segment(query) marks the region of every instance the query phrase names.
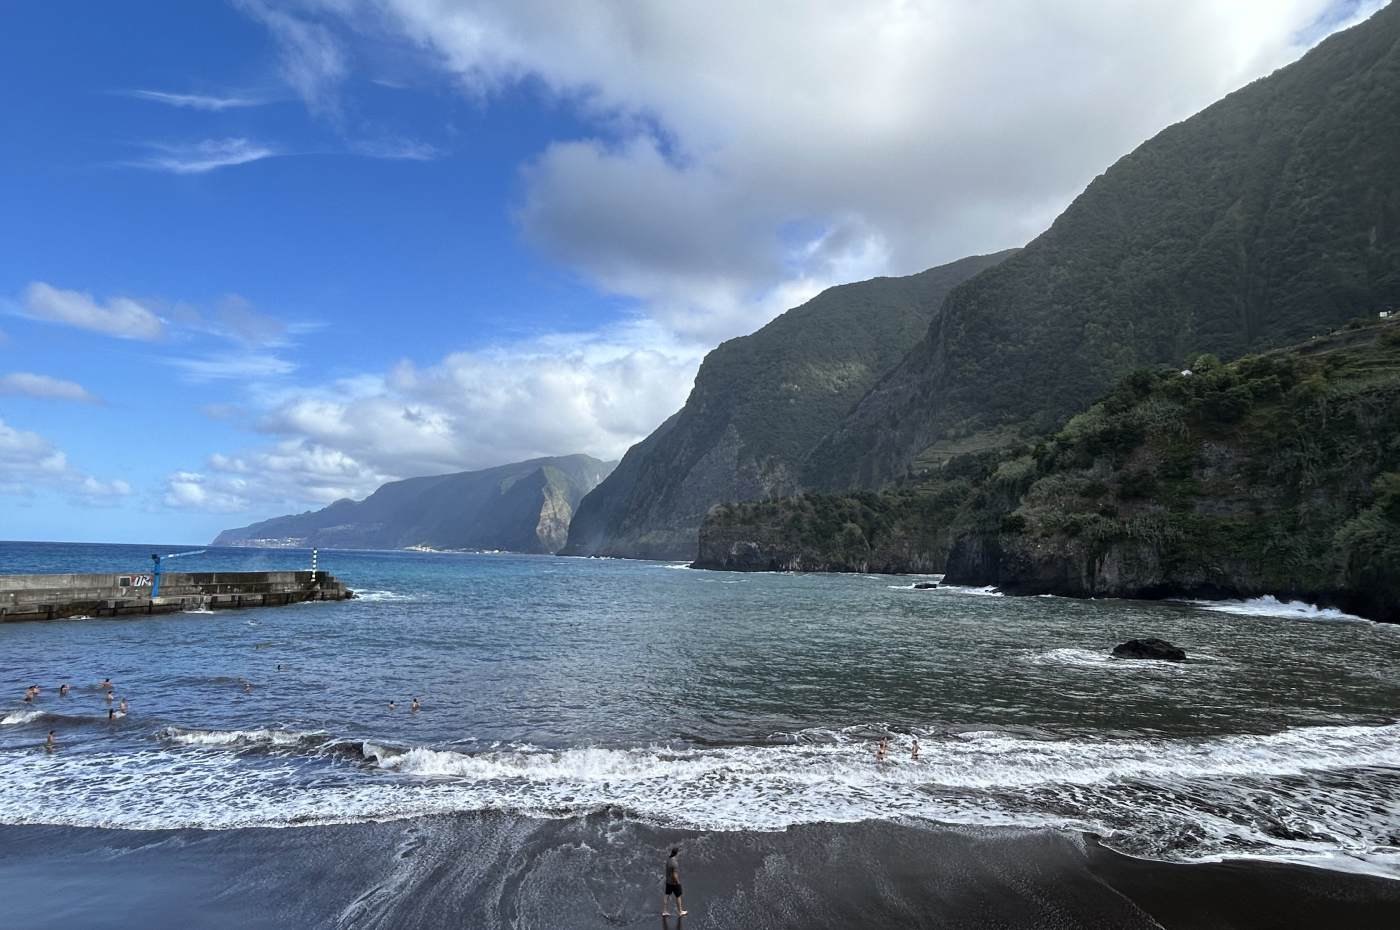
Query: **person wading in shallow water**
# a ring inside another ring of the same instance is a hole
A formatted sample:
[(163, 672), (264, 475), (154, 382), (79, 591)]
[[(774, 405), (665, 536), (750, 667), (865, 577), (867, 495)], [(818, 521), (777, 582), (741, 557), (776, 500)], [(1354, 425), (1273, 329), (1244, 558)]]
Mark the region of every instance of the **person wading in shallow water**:
[(669, 897), (675, 896), (678, 916), (685, 916), (688, 912), (683, 908), (682, 897), (682, 888), (677, 864), (678, 848), (672, 848), (665, 865), (665, 884), (663, 896), (663, 916), (669, 916)]

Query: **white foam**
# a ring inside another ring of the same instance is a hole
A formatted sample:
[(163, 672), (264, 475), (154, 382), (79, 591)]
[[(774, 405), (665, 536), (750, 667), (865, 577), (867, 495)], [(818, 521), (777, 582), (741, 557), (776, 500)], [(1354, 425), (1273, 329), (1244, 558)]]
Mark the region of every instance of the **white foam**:
[(1138, 675), (1145, 671), (1153, 671), (1176, 675), (1192, 674), (1231, 665), (1228, 661), (1213, 655), (1190, 653), (1186, 662), (1120, 658), (1114, 657), (1108, 649), (1100, 651), (1067, 647), (1048, 650), (1024, 655), (1021, 660), (1034, 665), (1082, 668), (1100, 671), (1130, 671)]
[(402, 594), (387, 590), (369, 590), (363, 591), (355, 590), (355, 600), (375, 602), (380, 601), (410, 601), (415, 600), (415, 596)]
[(278, 826), (359, 821), (473, 810), (507, 810), (537, 816), (569, 816), (614, 806), (655, 822), (700, 830), (779, 830), (797, 823), (908, 819), (969, 824), (1047, 825), (1095, 830), (1129, 853), (1194, 858), (1249, 852), (1286, 857), (1337, 855), (1365, 858), (1388, 845), (1400, 815), (1400, 723), (1383, 726), (1325, 726), (1203, 739), (1036, 739), (995, 729), (921, 737), (921, 759), (910, 759), (911, 737), (893, 734), (890, 759), (876, 762), (871, 737), (879, 726), (801, 731), (776, 743), (720, 747), (542, 748), (530, 745), (498, 745), (481, 752), (362, 743), (349, 761), (329, 751), (343, 745), (324, 734), (270, 728), (223, 731), (168, 729), (155, 748), (124, 754), (0, 754), (0, 822), (135, 828)]
[(1345, 622), (1368, 623), (1373, 621), (1332, 608), (1324, 608), (1301, 601), (1281, 601), (1270, 594), (1262, 597), (1246, 600), (1193, 600), (1185, 602), (1205, 610), (1242, 616), (1273, 617), (1319, 622)]
[(17, 725), (27, 723), (40, 718), (45, 712), (41, 709), (32, 709), (27, 709), (10, 712), (0, 719), (0, 725)]
[(993, 586), (969, 587), (954, 585), (941, 584), (938, 588), (933, 590), (954, 592), (960, 594), (982, 596), (1003, 597), (1005, 594)]
[(323, 732), (297, 731), (274, 728), (262, 728), (251, 730), (235, 730), (227, 731), (191, 729), (168, 727), (160, 731), (161, 738), (180, 745), (225, 747), (230, 746), (252, 747), (256, 746), (279, 747), (290, 747), (312, 740), (326, 737)]

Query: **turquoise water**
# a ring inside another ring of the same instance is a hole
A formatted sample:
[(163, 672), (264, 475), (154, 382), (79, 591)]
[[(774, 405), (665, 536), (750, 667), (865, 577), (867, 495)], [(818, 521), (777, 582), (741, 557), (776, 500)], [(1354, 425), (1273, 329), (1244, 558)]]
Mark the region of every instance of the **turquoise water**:
[[(1392, 873), (1400, 822), (1399, 631), (1305, 607), (1264, 602), (1207, 605), (1002, 597), (982, 589), (916, 590), (902, 577), (709, 573), (661, 563), (520, 556), (384, 552), (321, 552), (321, 564), (363, 595), (355, 601), (242, 611), (3, 625), (0, 642), (0, 822), (136, 828), (316, 824), (492, 809), (556, 818), (612, 809), (646, 821), (707, 830), (770, 830), (807, 822), (895, 819), (913, 823), (1007, 824), (1096, 831), (1119, 850), (1169, 860), (1264, 854)], [(0, 543), (0, 572), (142, 570), (153, 552), (179, 548)], [(171, 570), (307, 568), (306, 551), (212, 550), (167, 564)], [(1184, 646), (1193, 660), (1181, 665), (1108, 660), (1107, 652), (1121, 640), (1154, 634)], [(110, 721), (98, 681), (110, 676), (129, 714)], [(45, 687), (37, 706), (19, 703), (30, 682)], [(54, 728), (60, 751), (46, 755), (39, 744)], [(874, 757), (880, 736), (891, 740), (888, 759)]]

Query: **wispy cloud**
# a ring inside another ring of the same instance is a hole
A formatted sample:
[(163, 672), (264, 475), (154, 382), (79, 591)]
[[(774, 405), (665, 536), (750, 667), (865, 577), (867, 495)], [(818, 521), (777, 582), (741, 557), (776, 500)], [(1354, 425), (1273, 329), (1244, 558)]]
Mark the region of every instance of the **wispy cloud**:
[(120, 91), (121, 95), (181, 108), (215, 112), (231, 109), (254, 107), (263, 105), (269, 101), (260, 98), (237, 96), (220, 96), (197, 94), (176, 93), (144, 89)]
[(222, 354), (203, 357), (174, 358), (166, 359), (167, 363), (183, 372), (187, 379), (194, 382), (204, 382), (220, 380), (254, 380), (284, 376), (296, 370), (295, 364), (276, 355), (250, 352), (237, 354)]
[(124, 297), (113, 297), (101, 303), (87, 293), (56, 288), (44, 282), (32, 282), (23, 294), (21, 314), (31, 319), (59, 323), (127, 339), (151, 341), (158, 339), (164, 334), (164, 322), (150, 310), (135, 300)]
[(351, 144), (350, 148), (353, 153), (369, 158), (423, 161), (429, 161), (442, 157), (444, 151), (435, 146), (421, 141), (400, 138), (357, 142)]
[(86, 403), (98, 403), (98, 399), (79, 384), (75, 382), (56, 378), (45, 375), (25, 372), (14, 372), (0, 376), (0, 394), (17, 395), (49, 399), (65, 400)]
[(226, 167), (245, 164), (278, 155), (279, 151), (269, 146), (239, 136), (222, 139), (210, 139), (187, 144), (148, 143), (154, 154), (130, 164), (138, 167), (180, 174), (199, 174)]
[(347, 55), (332, 31), (323, 24), (295, 16), (263, 0), (235, 0), (235, 5), (268, 28), (279, 47), (283, 80), (300, 96), (311, 111), (338, 121), (340, 117), (338, 87), (348, 73)]

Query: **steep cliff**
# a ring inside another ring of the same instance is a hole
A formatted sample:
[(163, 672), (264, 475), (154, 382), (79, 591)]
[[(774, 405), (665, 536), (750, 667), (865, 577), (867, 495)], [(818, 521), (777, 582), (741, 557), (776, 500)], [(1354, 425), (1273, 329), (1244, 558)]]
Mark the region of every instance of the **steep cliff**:
[(947, 563), (949, 582), (996, 585), (1011, 592), (1123, 597), (1279, 595), (1335, 605), (1377, 619), (1400, 621), (1400, 321), (1342, 331), (1287, 351), (1250, 356), (1226, 366), (1204, 356), (1189, 371), (1136, 372), (1100, 403), (1072, 419), (1054, 439), (1002, 464), (996, 479), (1021, 489), (1015, 505), (965, 516)]
[(918, 340), (951, 287), (1005, 259), (1011, 252), (969, 258), (907, 277), (876, 279), (829, 289), (803, 305), (784, 314), (751, 335), (724, 342), (706, 357), (685, 407), (628, 453), (617, 470), (585, 499), (574, 522), (565, 554), (662, 558), (694, 558), (698, 527), (713, 504), (791, 494), (826, 476), (806, 462), (809, 451)]
[(1275, 595), (1334, 605), (1374, 619), (1400, 621), (1400, 321), (1360, 322), (1288, 349), (1248, 356), (1228, 365), (1203, 355), (1188, 369), (1139, 370), (1049, 438), (1005, 450), (956, 457), (915, 483), (883, 492), (813, 495), (715, 508), (702, 529), (698, 567), (734, 569), (927, 572), (946, 570), (948, 583), (998, 586), (1011, 593), (1122, 597)]
[(1053, 429), (1132, 369), (1212, 352), (1226, 359), (1291, 342), (1400, 301), (1400, 4), (1391, 4), (1360, 25), (1329, 38), (1297, 62), (1259, 80), (1154, 137), (1099, 176), (1044, 233), (1013, 257), (954, 289), (923, 339), (810, 456), (809, 484), (828, 488), (875, 487), (969, 448), (1003, 445)]
[(220, 533), (213, 544), (234, 546), (291, 545), (348, 548), (395, 548), (418, 545), (440, 548), (498, 549), (525, 552), (555, 552), (564, 545), (573, 514), (583, 496), (608, 475), (614, 465), (583, 455), (536, 459), (479, 471), (409, 479), (384, 485), (363, 501), (340, 500), (319, 511), (279, 517)]

